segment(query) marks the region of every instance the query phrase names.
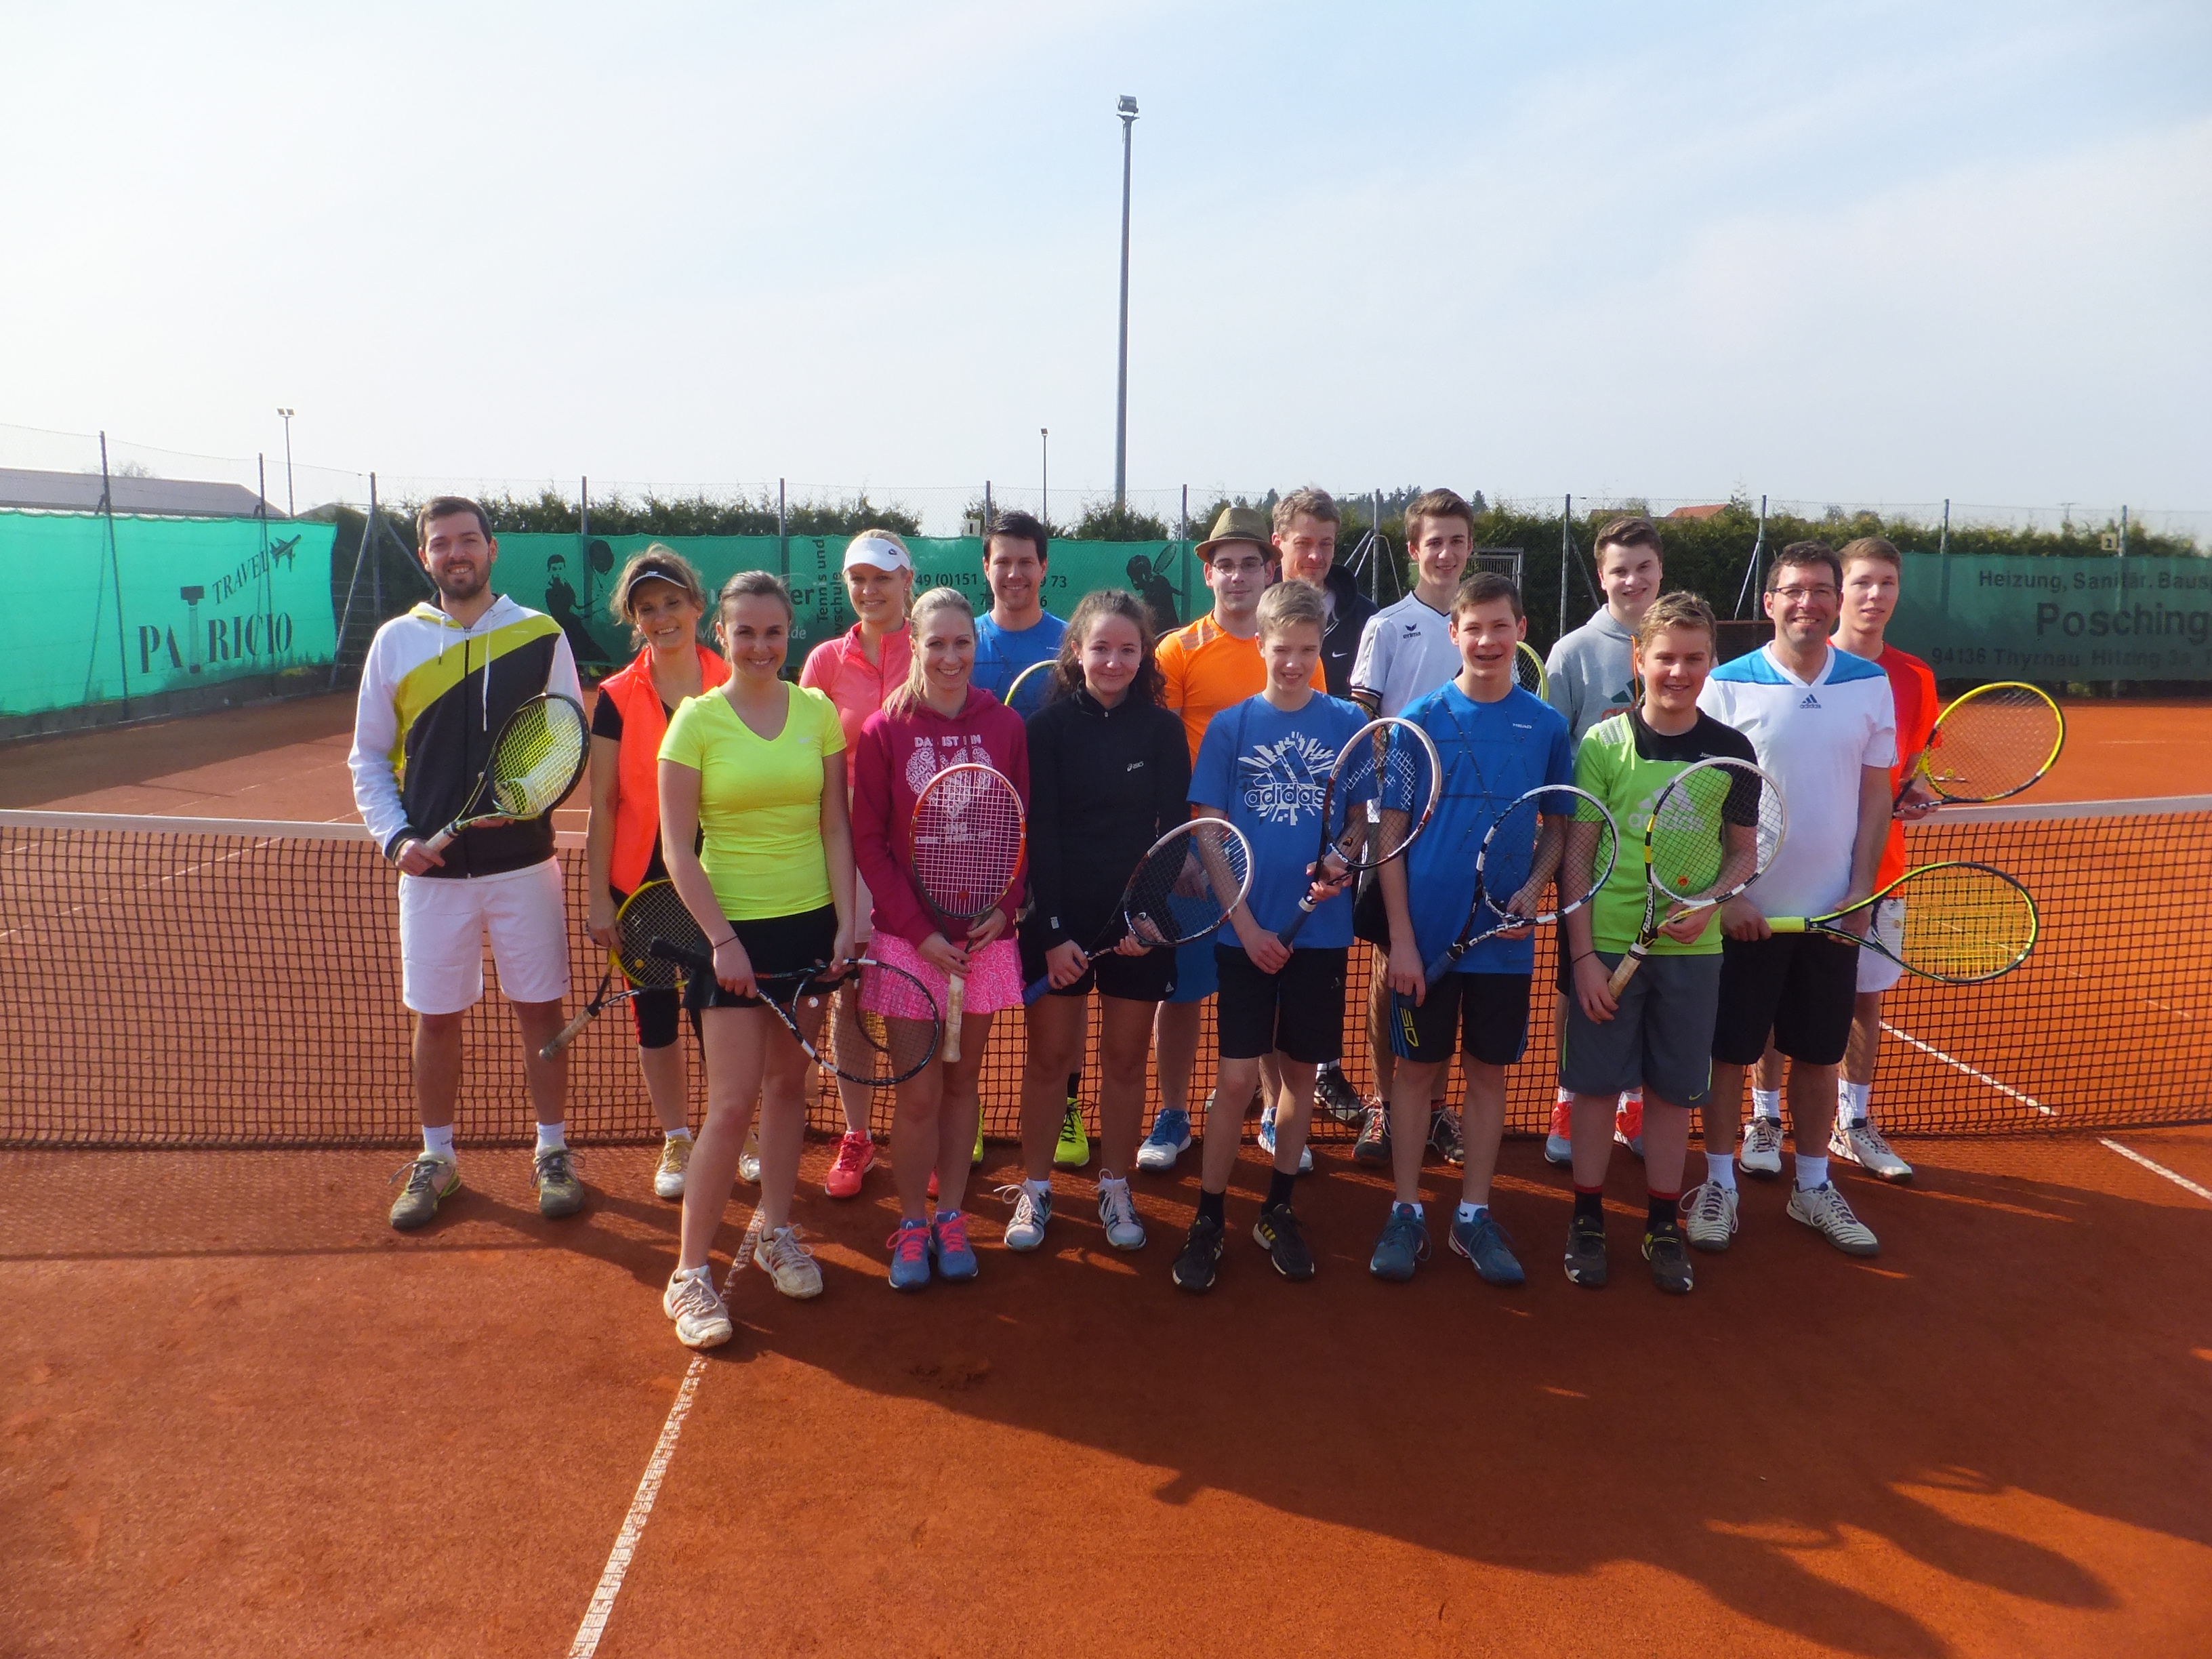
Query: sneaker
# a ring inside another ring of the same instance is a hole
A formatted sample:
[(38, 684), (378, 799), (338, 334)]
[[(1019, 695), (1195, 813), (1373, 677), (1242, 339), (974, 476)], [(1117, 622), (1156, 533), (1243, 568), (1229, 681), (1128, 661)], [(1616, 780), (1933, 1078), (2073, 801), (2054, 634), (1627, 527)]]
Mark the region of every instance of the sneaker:
[(1452, 1252), (1469, 1261), (1484, 1281), (1496, 1285), (1514, 1286), (1525, 1283), (1525, 1273), (1512, 1250), (1510, 1239), (1486, 1209), (1472, 1222), (1454, 1218), (1449, 1241)]
[(1097, 1212), (1109, 1245), (1115, 1249), (1133, 1251), (1140, 1249), (1146, 1243), (1146, 1232), (1135, 1210), (1127, 1180), (1102, 1180), (1098, 1186)]
[(1739, 1193), (1709, 1181), (1682, 1195), (1679, 1206), (1689, 1244), (1698, 1249), (1713, 1254), (1726, 1250), (1738, 1226)]
[(1182, 1109), (1163, 1108), (1157, 1116), (1153, 1127), (1137, 1152), (1136, 1164), (1140, 1170), (1158, 1173), (1172, 1171), (1181, 1153), (1192, 1145), (1190, 1118)]
[(930, 1280), (930, 1224), (925, 1221), (903, 1219), (886, 1243), (890, 1252), (890, 1285), (896, 1291), (914, 1291), (925, 1287)]
[(712, 1285), (710, 1269), (687, 1273), (680, 1269), (672, 1274), (663, 1293), (663, 1313), (674, 1322), (678, 1340), (689, 1348), (701, 1349), (720, 1346), (730, 1340), (734, 1331), (726, 1306)]
[(1555, 1099), (1544, 1149), (1544, 1157), (1548, 1164), (1559, 1167), (1570, 1167), (1572, 1161), (1571, 1126), (1571, 1102)]
[(757, 1184), (760, 1179), (761, 1160), (759, 1146), (757, 1134), (749, 1133), (741, 1152), (737, 1171), (738, 1179), (749, 1184)]
[(1755, 1114), (1744, 1127), (1737, 1156), (1740, 1166), (1747, 1173), (1768, 1180), (1780, 1176), (1784, 1135), (1780, 1121)]
[(1184, 1246), (1173, 1266), (1171, 1276), (1176, 1287), (1194, 1293), (1209, 1291), (1215, 1282), (1224, 1242), (1224, 1231), (1222, 1223), (1201, 1214), (1194, 1218), (1188, 1232)]
[(835, 1161), (824, 1181), (825, 1194), (833, 1199), (849, 1199), (860, 1196), (864, 1176), (876, 1163), (876, 1146), (870, 1135), (848, 1131), (841, 1137)]
[(1626, 1148), (1639, 1161), (1644, 1156), (1643, 1115), (1644, 1103), (1641, 1089), (1623, 1092), (1617, 1105), (1613, 1139), (1616, 1144)]
[(1424, 1213), (1411, 1205), (1395, 1204), (1370, 1259), (1370, 1270), (1372, 1276), (1393, 1281), (1411, 1280), (1419, 1263), (1428, 1259), (1431, 1249)]
[[(683, 1198), (688, 1166), (695, 1143), (689, 1136), (678, 1138), (665, 1138), (653, 1182), (656, 1195), (665, 1200), (674, 1200)], [(757, 1161), (756, 1157), (755, 1173), (746, 1179), (757, 1182)], [(743, 1173), (742, 1158), (739, 1170)]]
[(1072, 1169), (1083, 1168), (1090, 1160), (1091, 1146), (1079, 1101), (1072, 1098), (1067, 1101), (1059, 1139), (1052, 1161), (1056, 1167)]
[(1607, 1280), (1607, 1268), (1605, 1226), (1601, 1219), (1577, 1215), (1571, 1218), (1565, 1260), (1565, 1274), (1572, 1284), (1592, 1288), (1602, 1287)]
[(1316, 1082), (1316, 1099), (1320, 1107), (1339, 1122), (1356, 1128), (1364, 1122), (1367, 1103), (1352, 1086), (1338, 1066), (1329, 1066), (1317, 1070)]
[[(1271, 1112), (1263, 1112), (1260, 1120), (1258, 1139), (1260, 1148), (1271, 1163), (1274, 1158), (1277, 1144), (1273, 1115)], [(1311, 1174), (1314, 1166), (1310, 1142), (1301, 1149), (1297, 1173), (1300, 1175)]]
[(584, 1207), (586, 1192), (574, 1169), (574, 1153), (566, 1146), (543, 1150), (536, 1153), (533, 1162), (533, 1180), (538, 1190), (540, 1214), (546, 1218), (560, 1218), (574, 1215)]
[(930, 1227), (931, 1244), (934, 1253), (938, 1276), (949, 1279), (967, 1280), (977, 1278), (979, 1264), (966, 1234), (966, 1218), (963, 1212), (939, 1211)]
[(425, 1151), (392, 1176), (386, 1185), (405, 1179), (406, 1185), (392, 1204), (389, 1215), (390, 1224), (396, 1230), (410, 1231), (426, 1224), (434, 1216), (441, 1200), (459, 1188), (458, 1165), (453, 1158)]
[(1428, 1146), (1449, 1166), (1464, 1166), (1465, 1154), (1461, 1121), (1458, 1115), (1447, 1109), (1439, 1109), (1433, 1113)]
[(1832, 1128), (1829, 1144), (1831, 1157), (1857, 1164), (1869, 1173), (1887, 1181), (1903, 1182), (1911, 1180), (1912, 1167), (1896, 1154), (1879, 1131), (1866, 1121), (1838, 1122)]
[(1368, 1166), (1389, 1166), (1392, 1160), (1389, 1113), (1385, 1105), (1378, 1103), (1370, 1106), (1353, 1150), (1354, 1163)]
[(1788, 1216), (1816, 1230), (1839, 1249), (1854, 1256), (1872, 1257), (1880, 1254), (1877, 1237), (1857, 1218), (1842, 1194), (1831, 1181), (1812, 1189), (1793, 1188), (1787, 1207)]
[(1641, 1250), (1650, 1267), (1654, 1283), (1664, 1293), (1686, 1296), (1693, 1287), (1693, 1268), (1681, 1233), (1671, 1227), (1644, 1233)]
[(1006, 1248), (1018, 1252), (1032, 1252), (1040, 1248), (1044, 1241), (1046, 1227), (1052, 1216), (1052, 1199), (1049, 1191), (1039, 1195), (1024, 1182), (997, 1188), (996, 1195), (1011, 1203), (1014, 1212), (1002, 1236)]
[(752, 1252), (755, 1264), (769, 1275), (780, 1294), (793, 1299), (807, 1299), (818, 1296), (823, 1288), (820, 1269), (811, 1252), (801, 1242), (796, 1226), (763, 1231)]
[(1263, 1209), (1253, 1231), (1254, 1242), (1268, 1253), (1277, 1271), (1285, 1279), (1301, 1281), (1313, 1279), (1316, 1262), (1291, 1206), (1282, 1204)]
[(985, 1156), (985, 1143), (981, 1115), (979, 1110), (975, 1139), (971, 1155), (971, 1168), (981, 1166)]

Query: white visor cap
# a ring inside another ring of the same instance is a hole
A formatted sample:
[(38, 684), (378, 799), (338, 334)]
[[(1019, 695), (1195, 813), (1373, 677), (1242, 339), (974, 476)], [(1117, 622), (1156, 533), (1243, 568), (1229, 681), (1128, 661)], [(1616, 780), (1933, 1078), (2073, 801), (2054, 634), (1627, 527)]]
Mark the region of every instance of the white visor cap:
[(896, 544), (880, 537), (855, 538), (848, 546), (843, 557), (843, 568), (848, 569), (857, 565), (866, 565), (885, 571), (912, 570), (912, 562), (907, 551)]

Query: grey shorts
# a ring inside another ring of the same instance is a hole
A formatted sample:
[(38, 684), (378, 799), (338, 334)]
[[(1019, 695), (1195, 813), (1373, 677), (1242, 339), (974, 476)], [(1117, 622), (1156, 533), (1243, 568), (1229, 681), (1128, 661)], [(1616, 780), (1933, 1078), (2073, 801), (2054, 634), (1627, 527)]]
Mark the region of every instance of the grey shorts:
[[(1704, 1105), (1711, 1091), (1712, 1036), (1719, 997), (1723, 957), (1716, 954), (1688, 956), (1650, 956), (1624, 988), (1615, 1016), (1606, 1023), (1591, 1022), (1570, 993), (1559, 1069), (1559, 1085), (1576, 1094), (1609, 1096), (1639, 1086), (1676, 1107)], [(1608, 971), (1620, 962), (1622, 952), (1599, 952)]]

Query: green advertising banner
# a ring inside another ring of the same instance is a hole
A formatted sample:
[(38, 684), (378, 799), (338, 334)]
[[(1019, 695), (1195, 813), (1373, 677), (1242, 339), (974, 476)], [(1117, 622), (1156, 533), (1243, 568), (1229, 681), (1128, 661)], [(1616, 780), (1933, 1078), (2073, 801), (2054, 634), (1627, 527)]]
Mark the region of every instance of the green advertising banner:
[(2212, 680), (2212, 559), (2179, 557), (2080, 558), (1908, 553), (1901, 598), (1887, 636), (1903, 648), (1928, 659), (1940, 679), (2089, 682), (2112, 680)]
[[(605, 668), (629, 661), (635, 653), (626, 629), (608, 608), (615, 578), (630, 556), (657, 541), (681, 553), (701, 570), (710, 592), (739, 569), (766, 569), (787, 578), (799, 613), (789, 659), (794, 671), (812, 646), (853, 626), (840, 572), (848, 537), (664, 537), (633, 535), (586, 538), (571, 534), (513, 533), (501, 537), (493, 586), (524, 605), (545, 611), (561, 623), (580, 665)], [(1056, 540), (1050, 545), (1043, 599), (1048, 611), (1065, 618), (1085, 592), (1115, 586), (1136, 592), (1173, 626), (1211, 605), (1187, 542), (1109, 543)], [(990, 605), (979, 538), (905, 538), (917, 563), (915, 590), (948, 585), (969, 594), (980, 613)]]
[(0, 568), (18, 619), (10, 651), (0, 654), (0, 715), (28, 714), (330, 663), (336, 646), (329, 588), (333, 526), (279, 520), (114, 518), (94, 514), (0, 511)]

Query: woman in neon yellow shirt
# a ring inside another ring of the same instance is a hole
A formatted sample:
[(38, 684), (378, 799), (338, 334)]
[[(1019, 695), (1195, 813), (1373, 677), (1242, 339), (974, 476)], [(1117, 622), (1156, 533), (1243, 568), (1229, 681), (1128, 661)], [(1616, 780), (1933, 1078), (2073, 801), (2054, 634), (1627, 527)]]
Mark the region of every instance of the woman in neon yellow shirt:
[(754, 1260), (787, 1297), (811, 1297), (822, 1290), (820, 1270), (790, 1222), (811, 1069), (804, 1050), (759, 997), (759, 980), (854, 957), (854, 865), (847, 805), (845, 742), (835, 707), (824, 695), (781, 680), (793, 615), (788, 592), (774, 574), (743, 571), (721, 590), (716, 631), (732, 672), (726, 684), (678, 708), (661, 746), (659, 784), (665, 858), (677, 889), (714, 946), (714, 979), (692, 981), (685, 1002), (700, 1013), (709, 1097), (684, 1193), (679, 1261), (663, 1299), (684, 1344), (702, 1348), (729, 1340), (732, 1324), (711, 1281), (708, 1254), (726, 1205), (757, 1095), (761, 1102), (760, 1231)]

